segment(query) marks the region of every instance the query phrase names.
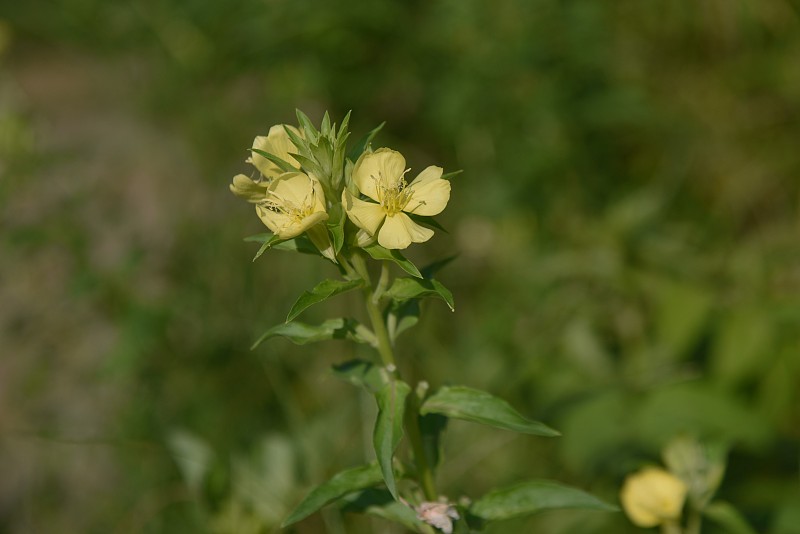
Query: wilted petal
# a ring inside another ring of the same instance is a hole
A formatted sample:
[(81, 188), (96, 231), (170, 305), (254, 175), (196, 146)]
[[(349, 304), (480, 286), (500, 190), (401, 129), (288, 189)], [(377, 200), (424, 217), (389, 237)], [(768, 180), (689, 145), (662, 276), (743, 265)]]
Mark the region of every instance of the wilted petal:
[[(257, 136), (254, 140), (252, 148), (260, 150), (271, 154), (285, 161), (291, 165), (299, 169), (300, 165), (290, 154), (298, 151), (286, 133), (285, 128), (287, 128), (302, 138), (302, 133), (292, 126), (286, 125), (276, 125), (271, 127), (267, 136)], [(253, 164), (259, 171), (263, 175), (270, 178), (276, 177), (284, 172), (281, 168), (271, 161), (257, 153), (253, 152), (247, 161)]]
[(343, 203), (347, 214), (351, 221), (359, 227), (374, 235), (386, 217), (386, 213), (379, 204), (363, 201), (355, 197), (346, 190), (343, 193)]
[(352, 175), (354, 181), (360, 192), (374, 200), (379, 201), (377, 186), (379, 181), (385, 186), (392, 186), (402, 179), (405, 168), (405, 159), (399, 152), (386, 148), (382, 148), (370, 153), (364, 153), (355, 164)]
[(256, 182), (242, 174), (237, 174), (233, 179), (230, 189), (234, 194), (250, 202), (256, 203), (264, 200), (267, 194), (268, 182)]
[(408, 216), (403, 213), (398, 213), (393, 216), (387, 216), (385, 221), (378, 234), (378, 241), (380, 245), (388, 249), (405, 249), (413, 242), (424, 242), (430, 239), (433, 235), (433, 231), (423, 227), (411, 220)]
[[(428, 167), (408, 186), (408, 190), (413, 192), (412, 196), (404, 210), (408, 213), (413, 213), (418, 215), (429, 216), (437, 215), (443, 211), (447, 204), (450, 198), (451, 186), (449, 181), (442, 179), (436, 175), (441, 176), (442, 169), (438, 167)], [(438, 169), (438, 171), (429, 172), (430, 169)]]

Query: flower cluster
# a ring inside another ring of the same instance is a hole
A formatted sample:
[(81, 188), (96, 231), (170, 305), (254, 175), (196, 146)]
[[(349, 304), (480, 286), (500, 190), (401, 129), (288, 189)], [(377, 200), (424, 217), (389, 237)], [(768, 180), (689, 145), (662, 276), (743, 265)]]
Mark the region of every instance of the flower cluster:
[(273, 234), (269, 241), (270, 245), (306, 236), (320, 254), (335, 262), (343, 245), (362, 247), (376, 244), (386, 249), (405, 249), (412, 243), (423, 243), (433, 237), (435, 224), (430, 218), (442, 212), (450, 199), (450, 182), (445, 178), (441, 166), (428, 166), (410, 182), (405, 178), (409, 171), (405, 158), (398, 152), (387, 148), (371, 149), (370, 141), (378, 129), (373, 130), (350, 154), (346, 152), (348, 114), (339, 129), (331, 124), (326, 113), (319, 131), (313, 126), (305, 115), (298, 111), (299, 128), (288, 125), (277, 125), (270, 128), (268, 135), (255, 137), (248, 160), (257, 172), (255, 177), (237, 174), (229, 188), (236, 195), (255, 205), (256, 214)]

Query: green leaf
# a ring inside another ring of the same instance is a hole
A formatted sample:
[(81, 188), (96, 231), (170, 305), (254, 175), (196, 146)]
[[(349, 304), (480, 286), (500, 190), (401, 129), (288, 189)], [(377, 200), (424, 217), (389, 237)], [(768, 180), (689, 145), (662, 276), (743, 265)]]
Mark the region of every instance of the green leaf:
[(419, 301), (414, 299), (403, 302), (393, 301), (391, 306), (388, 307), (387, 320), (387, 328), (391, 341), (394, 342), (400, 334), (417, 324), (419, 320), (420, 310)]
[(376, 395), (379, 410), (373, 434), (373, 442), (379, 464), (387, 487), (394, 497), (398, 497), (393, 467), (393, 459), (394, 453), (403, 435), (403, 418), (405, 410), (405, 400), (410, 391), (410, 386), (400, 380), (393, 380), (381, 388)]
[(324, 506), (348, 494), (380, 483), (382, 479), (380, 468), (375, 463), (351, 468), (334, 475), (331, 479), (312, 490), (290, 514), (283, 522), (280, 527), (284, 528), (297, 522), (307, 517)]
[(313, 305), (324, 301), (331, 297), (363, 286), (364, 282), (362, 279), (341, 281), (326, 279), (319, 283), (312, 289), (303, 293), (298, 299), (292, 307), (287, 317), (286, 322), (290, 322), (306, 309)]
[(358, 140), (348, 153), (347, 157), (355, 162), (363, 153), (377, 134), (383, 127), (387, 123), (383, 122)]
[(465, 420), (523, 433), (550, 437), (559, 436), (560, 433), (542, 423), (526, 419), (515, 410), (505, 401), (482, 391), (462, 386), (444, 386), (423, 402), (420, 414), (437, 413), (453, 418)]
[(423, 278), (430, 279), (439, 271), (450, 263), (459, 256), (456, 254), (440, 260), (438, 260), (422, 268), (421, 271)]
[(307, 140), (315, 144), (317, 143), (319, 137), (319, 133), (316, 129), (313, 124), (307, 116), (300, 110), (296, 108), (296, 114), (299, 124), (301, 128), (304, 132)]
[(441, 456), (441, 435), (446, 427), (448, 419), (442, 415), (432, 413), (418, 417), (423, 449), (428, 463), (432, 469), (436, 469), (439, 464)]
[(280, 250), (297, 252), (305, 254), (309, 254), (323, 257), (320, 252), (307, 236), (303, 235), (292, 239), (278, 242), (270, 247), (276, 250)]
[(449, 180), (451, 178), (462, 173), (463, 173), (463, 169), (454, 171), (446, 173), (445, 173), (440, 177), (443, 179)]
[(391, 297), (398, 300), (406, 300), (425, 297), (436, 297), (440, 298), (447, 304), (451, 311), (454, 311), (454, 303), (452, 294), (446, 287), (436, 280), (432, 279), (431, 280), (410, 278), (397, 278), (389, 289), (386, 294)]
[(619, 509), (581, 490), (546, 480), (533, 480), (506, 488), (492, 491), (482, 497), (472, 504), (470, 508), (470, 513), (486, 520), (503, 520), (533, 514), (545, 510), (571, 508), (589, 509), (605, 511), (615, 511)]
[(427, 226), (441, 231), (449, 234), (449, 232), (431, 216), (425, 216), (413, 214), (408, 214), (409, 217), (414, 221), (424, 226)]
[(377, 393), (385, 385), (389, 382), (389, 377), (387, 371), (382, 367), (368, 361), (356, 359), (336, 365), (332, 368), (334, 375), (357, 386), (362, 387), (373, 393)]
[(252, 242), (261, 242), (262, 244), (252, 260), (254, 262), (268, 249), (276, 246), (285, 241), (276, 235), (265, 233), (263, 234), (259, 234), (245, 238), (245, 241)]
[(349, 339), (360, 342), (366, 342), (356, 334), (358, 323), (354, 319), (338, 318), (328, 320), (319, 325), (311, 325), (297, 321), (281, 324), (269, 329), (250, 347), (252, 351), (264, 341), (273, 337), (283, 337), (299, 345), (331, 339)]
[(380, 260), (392, 261), (409, 274), (419, 278), (423, 278), (419, 270), (413, 263), (408, 260), (400, 253), (396, 250), (387, 249), (375, 243), (364, 247), (363, 250), (367, 252), (373, 259)]
[(740, 512), (729, 503), (722, 501), (714, 501), (703, 510), (703, 514), (712, 521), (723, 527), (724, 531), (731, 534), (756, 534), (756, 532), (747, 522)]
[(329, 136), (331, 129), (331, 124), (329, 114), (326, 110), (321, 123), (320, 132), (323, 136)]
[(410, 507), (395, 500), (390, 492), (382, 489), (370, 488), (347, 497), (348, 504), (342, 508), (342, 512), (367, 514), (374, 515), (402, 525), (415, 532), (426, 532), (424, 523), (416, 518), (416, 512)]
[(296, 172), (299, 170), (289, 163), (282, 159), (272, 154), (259, 149), (251, 148), (250, 151), (258, 154), (264, 157), (277, 165), (282, 171), (287, 172)]

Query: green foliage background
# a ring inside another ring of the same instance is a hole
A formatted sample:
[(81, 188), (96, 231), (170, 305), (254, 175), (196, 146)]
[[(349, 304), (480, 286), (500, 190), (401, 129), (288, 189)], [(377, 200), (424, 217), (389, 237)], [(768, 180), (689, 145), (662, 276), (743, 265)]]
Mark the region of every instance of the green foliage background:
[[(455, 423), (449, 429), (439, 487), (454, 499), (533, 476), (559, 479), (614, 502), (624, 475), (657, 457), (663, 442), (682, 431), (731, 443), (730, 465), (719, 495), (742, 510), (760, 533), (800, 533), (800, 213), (800, 6), (795, 0), (529, 1), (328, 2), (280, 0), (102, 2), (98, 0), (0, 1), (0, 532), (271, 532), (310, 486), (366, 458), (374, 402), (333, 378), (327, 368), (363, 350), (338, 341), (302, 348), (274, 339), (252, 354), (247, 347), (266, 328), (281, 321), (297, 295), (333, 270), (319, 261), (273, 251), (251, 264), (254, 246), (241, 238), (263, 230), (251, 210), (227, 191), (230, 176), (243, 171), (251, 139), (278, 122), (292, 122), (296, 106), (318, 121), (326, 108), (337, 121), (350, 109), (355, 137), (386, 120), (377, 144), (401, 150), (415, 171), (433, 163), (466, 171), (453, 179), (453, 201), (440, 219), (450, 232), (408, 252), (419, 265), (458, 252), (461, 256), (439, 276), (456, 295), (456, 314), (431, 301), (415, 334), (404, 337), (399, 353), (406, 376), (478, 387), (508, 399), (519, 411), (561, 430), (563, 438), (546, 440)], [(622, 514), (554, 512), (497, 528), (495, 532), (623, 532), (630, 528)], [(294, 526), (297, 532), (391, 532), (389, 524), (330, 511)], [(308, 314), (318, 320), (358, 306), (345, 296)]]

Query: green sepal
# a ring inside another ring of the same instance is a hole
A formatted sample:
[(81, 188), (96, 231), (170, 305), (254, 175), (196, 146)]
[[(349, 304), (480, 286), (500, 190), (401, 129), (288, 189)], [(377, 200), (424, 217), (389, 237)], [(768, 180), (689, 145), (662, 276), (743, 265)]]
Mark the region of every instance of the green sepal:
[(618, 511), (617, 507), (609, 504), (586, 492), (557, 482), (546, 480), (532, 480), (509, 487), (491, 491), (473, 503), (469, 509), (469, 513), (485, 520), (504, 520), (528, 515), (547, 510), (558, 509), (584, 509), (604, 511)]
[(355, 162), (364, 152), (368, 147), (374, 138), (387, 123), (383, 122), (382, 123), (369, 132), (364, 136), (358, 140), (348, 153), (347, 157)]
[(453, 177), (462, 173), (463, 173), (463, 169), (459, 169), (461, 170), (452, 171), (447, 173), (444, 173), (441, 177), (441, 179), (449, 180)]
[(250, 151), (258, 154), (264, 157), (272, 162), (280, 168), (284, 172), (298, 172), (298, 169), (289, 163), (282, 159), (272, 154), (256, 148), (251, 148)]
[(419, 278), (423, 278), (419, 270), (412, 262), (408, 260), (400, 253), (396, 250), (387, 249), (376, 243), (366, 246), (362, 249), (369, 254), (374, 259), (378, 260), (391, 261), (398, 265), (402, 269), (413, 276)]
[(559, 436), (559, 432), (539, 422), (529, 420), (521, 415), (504, 400), (482, 391), (462, 386), (444, 386), (424, 401), (420, 410), (420, 414), (437, 413), (451, 418), (465, 420), (499, 428), (534, 435), (550, 437)]
[(362, 343), (369, 343), (359, 335), (358, 330), (359, 323), (355, 320), (348, 318), (337, 318), (328, 320), (318, 325), (311, 325), (297, 321), (278, 325), (269, 329), (252, 344), (251, 351), (265, 341), (273, 337), (283, 337), (298, 345), (333, 339), (348, 339)]
[(454, 303), (452, 293), (442, 284), (434, 279), (420, 279), (404, 277), (395, 279), (391, 287), (387, 290), (386, 295), (394, 299), (401, 301), (412, 299), (427, 297), (437, 297), (442, 299), (453, 312), (454, 310)]
[(729, 503), (724, 501), (714, 501), (705, 507), (702, 512), (705, 517), (722, 527), (725, 532), (732, 534), (756, 534), (756, 531), (748, 524), (746, 520), (738, 510)]
[(347, 496), (343, 500), (348, 502), (341, 510), (346, 513), (354, 513), (374, 515), (399, 524), (414, 532), (431, 532), (430, 527), (417, 518), (416, 513), (412, 508), (394, 499), (390, 492), (383, 489), (369, 488)]
[(363, 286), (365, 281), (361, 279), (353, 280), (345, 280), (341, 281), (337, 280), (326, 279), (319, 283), (309, 291), (304, 291), (292, 307), (287, 316), (286, 323), (290, 322), (306, 309), (313, 305), (324, 301), (334, 296)]
[(389, 375), (385, 368), (365, 360), (355, 359), (333, 366), (332, 369), (334, 375), (341, 379), (363, 388), (374, 394), (378, 393), (390, 380)]
[(340, 472), (327, 481), (313, 489), (294, 509), (280, 526), (285, 528), (307, 517), (328, 504), (354, 492), (379, 484), (382, 480), (381, 470), (376, 463), (365, 465), (348, 469)]
[(394, 452), (403, 436), (403, 419), (405, 411), (405, 400), (411, 390), (409, 385), (399, 380), (392, 380), (377, 392), (376, 397), (378, 408), (378, 414), (373, 434), (373, 442), (378, 462), (387, 488), (396, 500), (398, 496), (395, 477), (393, 467)]

